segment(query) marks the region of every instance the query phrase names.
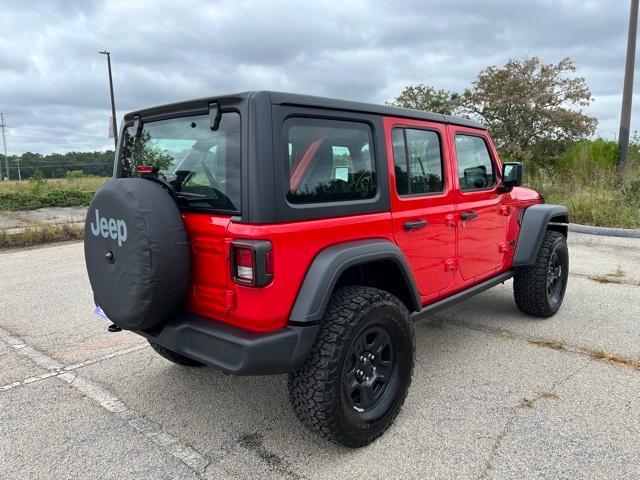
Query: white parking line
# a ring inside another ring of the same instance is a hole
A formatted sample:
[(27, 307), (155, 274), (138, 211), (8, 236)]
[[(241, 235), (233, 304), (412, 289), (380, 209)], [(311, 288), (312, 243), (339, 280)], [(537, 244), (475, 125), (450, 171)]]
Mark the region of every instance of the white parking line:
[(2, 387), (2, 389), (7, 390), (16, 386), (28, 384), (51, 377), (56, 377), (78, 390), (109, 412), (118, 416), (135, 431), (143, 435), (161, 447), (169, 454), (184, 464), (200, 476), (206, 473), (206, 477), (221, 478), (225, 476), (219, 470), (215, 471), (209, 468), (210, 461), (200, 452), (182, 442), (178, 438), (163, 430), (162, 426), (148, 419), (128, 406), (120, 399), (96, 383), (72, 372), (77, 369), (103, 360), (144, 348), (147, 345), (141, 345), (103, 356), (99, 358), (66, 366), (42, 352), (26, 344), (21, 340), (0, 327), (0, 340), (10, 346), (19, 354), (25, 356), (38, 365), (48, 370), (48, 372)]
[[(6, 391), (24, 385), (61, 375), (62, 373), (71, 371), (98, 363), (113, 358), (138, 351), (150, 347), (146, 343), (117, 351), (78, 363), (62, 367), (60, 363), (47, 357), (43, 359), (42, 354), (21, 343), (17, 343), (13, 345), (16, 350), (21, 350), (20, 354), (23, 354), (35, 362), (37, 358), (41, 366), (50, 370), (42, 374), (33, 376), (8, 384), (0, 386), (0, 391)], [(2, 335), (0, 332), (0, 339)]]

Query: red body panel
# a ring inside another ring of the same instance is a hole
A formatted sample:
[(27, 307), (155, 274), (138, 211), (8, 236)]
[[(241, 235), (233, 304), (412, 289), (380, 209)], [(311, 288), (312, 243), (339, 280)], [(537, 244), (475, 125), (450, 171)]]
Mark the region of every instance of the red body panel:
[[(252, 225), (230, 222), (230, 218), (202, 213), (185, 213), (185, 220), (190, 236), (207, 229), (212, 232), (208, 238), (217, 240), (213, 243), (223, 249), (214, 253), (202, 253), (194, 262), (201, 263), (194, 272), (193, 289), (188, 308), (193, 312), (253, 331), (267, 331), (281, 328), (287, 323), (291, 309), (308, 268), (318, 252), (331, 245), (347, 241), (369, 238), (384, 238), (393, 242), (391, 213), (383, 213), (299, 222), (263, 225)], [(233, 239), (265, 239), (271, 241), (273, 249), (274, 278), (271, 284), (258, 288), (235, 284), (231, 278), (230, 261), (230, 244)], [(219, 301), (212, 301), (196, 293), (203, 288), (217, 292), (216, 298), (234, 298), (225, 306)], [(225, 223), (226, 233), (219, 228)]]
[[(386, 239), (397, 244), (404, 254), (413, 272), (424, 306), (509, 269), (519, 233), (518, 216), (522, 208), (541, 201), (537, 193), (524, 188), (516, 188), (510, 193), (498, 194), (496, 186), (485, 191), (461, 192), (458, 183), (454, 138), (455, 132), (466, 132), (486, 138), (500, 180), (501, 170), (498, 156), (487, 131), (424, 121), (385, 117), (384, 130), (390, 177), (391, 212), (286, 223), (253, 225), (235, 222), (228, 216), (184, 211), (183, 217), (191, 240), (193, 286), (187, 309), (195, 313), (253, 331), (269, 331), (284, 327), (310, 264), (320, 251), (334, 244), (361, 239)], [(395, 125), (435, 130), (441, 137), (446, 187), (442, 194), (410, 197), (401, 197), (396, 194), (391, 131)], [(231, 275), (230, 244), (235, 239), (269, 240), (272, 244), (273, 266), (273, 282), (263, 287), (242, 286), (234, 282)], [(425, 219), (428, 223), (424, 229), (409, 231), (404, 230), (405, 221)], [(468, 222), (460, 221), (459, 214), (468, 210), (478, 211), (478, 217)]]
[[(391, 203), (393, 222), (393, 231), (396, 242), (406, 257), (415, 277), (421, 296), (426, 298), (435, 296), (449, 288), (454, 280), (454, 272), (446, 268), (445, 261), (456, 256), (456, 228), (453, 219), (455, 208), (454, 203), (455, 187), (450, 167), (446, 127), (442, 124), (415, 120), (385, 117), (384, 122), (385, 137), (390, 176)], [(444, 160), (445, 190), (442, 194), (423, 196), (401, 196), (397, 195), (391, 132), (394, 127), (409, 127), (436, 131), (440, 136)], [(426, 220), (427, 224), (423, 229), (408, 231), (404, 229), (404, 222), (418, 220)]]

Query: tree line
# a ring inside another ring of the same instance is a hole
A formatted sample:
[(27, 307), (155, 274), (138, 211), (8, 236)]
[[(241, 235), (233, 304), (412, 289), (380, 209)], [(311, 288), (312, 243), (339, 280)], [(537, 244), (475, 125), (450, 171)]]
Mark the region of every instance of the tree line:
[[(81, 171), (83, 175), (106, 176), (111, 176), (113, 171), (114, 155), (114, 150), (81, 152), (69, 152), (62, 154), (55, 153), (46, 155), (37, 153), (27, 152), (21, 155), (11, 155), (7, 156), (9, 171), (9, 179), (14, 180), (18, 179), (18, 166), (19, 164), (21, 179), (27, 179), (36, 174), (45, 178), (61, 178), (66, 176), (67, 172), (74, 171)], [(0, 178), (7, 177), (5, 159), (4, 155), (0, 155)]]

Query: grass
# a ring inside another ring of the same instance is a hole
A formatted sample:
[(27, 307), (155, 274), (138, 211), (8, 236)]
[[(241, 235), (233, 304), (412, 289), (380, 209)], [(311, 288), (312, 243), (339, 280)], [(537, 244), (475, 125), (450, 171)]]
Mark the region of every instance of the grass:
[(566, 346), (563, 341), (551, 340), (542, 339), (538, 340), (530, 340), (530, 343), (541, 347), (550, 348), (556, 350), (564, 350)]
[(49, 179), (32, 179), (28, 181), (16, 181), (0, 182), (0, 211), (29, 210), (46, 207), (84, 206), (89, 204), (98, 187), (110, 179), (106, 177), (94, 177), (88, 176), (79, 178)]
[(602, 139), (583, 140), (569, 147), (544, 167), (534, 162), (525, 163), (525, 173), (528, 185), (545, 195), (547, 202), (567, 205), (572, 222), (588, 225), (625, 228), (640, 228), (640, 138), (635, 137), (629, 148), (629, 162), (623, 183), (619, 186), (616, 181), (616, 164), (619, 154), (618, 143)]
[(640, 371), (640, 361), (636, 359), (623, 356), (613, 353), (609, 352), (603, 348), (600, 347), (592, 351), (591, 354), (594, 359), (603, 361), (624, 366), (633, 368)]
[(520, 406), (524, 408), (533, 408), (538, 400), (558, 399), (559, 395), (553, 392), (544, 392), (539, 394), (532, 398), (525, 397), (521, 401)]
[(588, 278), (599, 283), (606, 284), (624, 284), (631, 285), (640, 286), (640, 282), (631, 280), (626, 277), (626, 273), (619, 265), (614, 272), (605, 274), (589, 276)]
[(566, 205), (569, 211), (571, 222), (588, 225), (625, 228), (640, 228), (640, 168), (630, 169), (627, 179), (622, 187), (616, 186), (613, 169), (602, 169), (595, 166), (589, 173), (579, 172), (564, 173), (545, 170), (534, 170), (529, 176), (528, 185), (544, 195), (547, 203), (561, 204)]
[(12, 233), (0, 230), (0, 249), (16, 248), (32, 246), (44, 243), (83, 239), (84, 233), (84, 226), (75, 224), (50, 224), (41, 226), (25, 228)]

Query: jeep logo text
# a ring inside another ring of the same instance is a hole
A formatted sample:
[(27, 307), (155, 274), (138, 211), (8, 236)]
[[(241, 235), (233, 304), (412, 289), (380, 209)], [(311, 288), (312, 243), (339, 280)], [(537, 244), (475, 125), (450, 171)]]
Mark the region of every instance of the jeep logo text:
[(124, 220), (117, 220), (113, 218), (100, 217), (98, 208), (95, 211), (96, 216), (95, 223), (90, 223), (91, 231), (94, 236), (101, 236), (105, 238), (109, 237), (115, 240), (117, 240), (118, 246), (122, 246), (122, 244), (127, 238), (127, 228)]

